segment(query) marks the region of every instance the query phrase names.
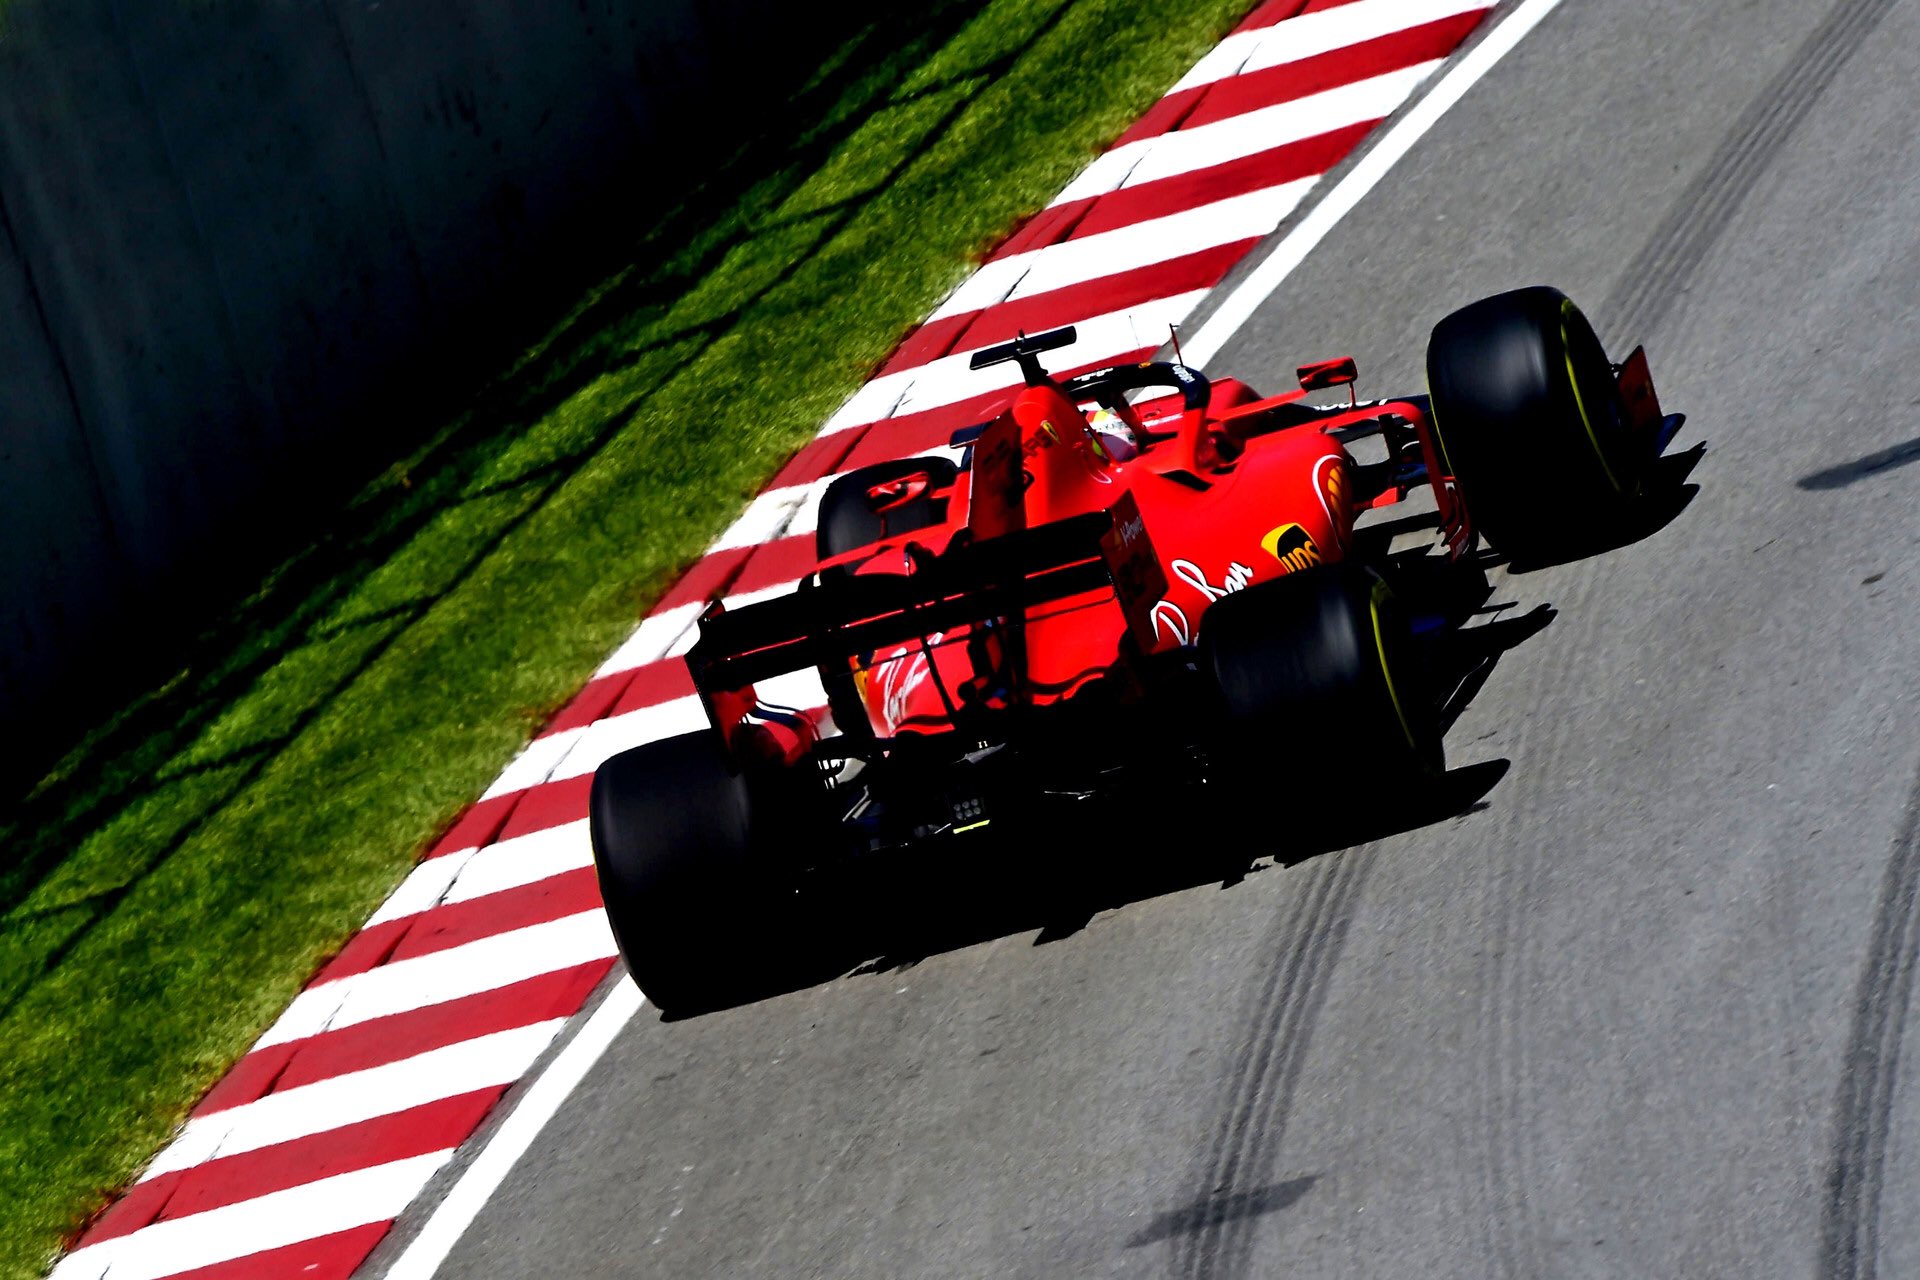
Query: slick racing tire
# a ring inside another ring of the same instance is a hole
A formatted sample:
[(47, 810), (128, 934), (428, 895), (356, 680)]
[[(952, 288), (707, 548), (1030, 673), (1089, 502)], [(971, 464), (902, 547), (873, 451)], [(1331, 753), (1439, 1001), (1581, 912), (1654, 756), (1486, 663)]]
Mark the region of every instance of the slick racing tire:
[(1435, 433), (1444, 462), (1459, 484), (1472, 525), (1495, 550), (1519, 561), (1545, 560), (1600, 539), (1638, 495), (1651, 460), (1632, 438), (1612, 365), (1586, 317), (1559, 289), (1538, 286), (1492, 296), (1456, 311), (1435, 326), (1428, 346), (1427, 367)]
[(590, 836), (600, 889), (615, 940), (633, 978), (646, 997), (666, 1014), (693, 1012), (722, 1005), (752, 983), (749, 961), (767, 954), (767, 935), (778, 923), (780, 901), (753, 857), (763, 838), (759, 798), (751, 774), (731, 772), (719, 734), (708, 730), (645, 744), (610, 758), (595, 773), (589, 800)]
[(1445, 769), (1438, 712), (1413, 644), (1409, 623), (1386, 582), (1361, 563), (1343, 562), (1307, 568), (1226, 596), (1207, 609), (1199, 638), (1199, 665), (1217, 693), (1228, 772), (1269, 787), (1288, 779), (1318, 787), (1325, 781), (1351, 776), (1361, 785), (1383, 778), (1430, 779)]
[(816, 533), (816, 552), (823, 561), (878, 541), (939, 524), (946, 518), (947, 499), (931, 497), (931, 491), (950, 487), (958, 476), (955, 462), (938, 456), (908, 458), (864, 467), (836, 479), (822, 496)]

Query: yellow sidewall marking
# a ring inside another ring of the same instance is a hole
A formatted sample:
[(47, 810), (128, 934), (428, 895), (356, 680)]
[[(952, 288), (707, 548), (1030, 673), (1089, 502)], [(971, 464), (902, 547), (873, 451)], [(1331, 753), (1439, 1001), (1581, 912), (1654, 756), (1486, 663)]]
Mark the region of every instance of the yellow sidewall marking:
[(1369, 603), (1372, 627), (1381, 669), (1393, 707), (1409, 746), (1418, 755), (1420, 747), (1394, 682), (1390, 664), (1386, 655), (1380, 611), (1380, 601), (1391, 593), (1384, 580), (1376, 580), (1371, 590)]
[(1624, 488), (1615, 474), (1601, 445), (1592, 419), (1585, 405), (1580, 389), (1580, 382), (1575, 369), (1568, 332), (1568, 318), (1575, 308), (1572, 300), (1563, 300), (1560, 333), (1564, 358), (1575, 404), (1591, 446), (1611, 486), (1616, 493), (1624, 493)]

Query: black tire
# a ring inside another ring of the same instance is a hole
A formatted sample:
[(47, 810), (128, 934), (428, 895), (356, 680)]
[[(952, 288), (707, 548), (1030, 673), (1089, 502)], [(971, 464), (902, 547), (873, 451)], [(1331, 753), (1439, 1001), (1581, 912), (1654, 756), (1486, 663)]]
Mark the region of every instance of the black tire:
[(947, 500), (924, 493), (883, 511), (875, 511), (869, 493), (876, 487), (924, 473), (929, 481), (928, 490), (949, 488), (957, 478), (958, 468), (952, 460), (936, 456), (908, 458), (864, 467), (835, 479), (822, 497), (816, 533), (816, 552), (822, 561), (890, 537), (937, 525), (946, 518)]
[(1217, 692), (1227, 770), (1264, 787), (1321, 786), (1323, 779), (1349, 778), (1361, 786), (1387, 778), (1430, 779), (1445, 769), (1437, 708), (1414, 650), (1410, 626), (1386, 582), (1360, 563), (1343, 562), (1309, 568), (1229, 595), (1210, 606), (1203, 619), (1199, 645), (1200, 670)]
[(614, 935), (633, 979), (650, 1001), (666, 1013), (692, 1012), (724, 1004), (754, 981), (750, 962), (763, 957), (780, 901), (753, 856), (762, 838), (755, 786), (747, 774), (730, 772), (720, 735), (708, 730), (642, 745), (608, 759), (596, 772), (590, 792), (590, 835), (601, 893)]
[(1473, 527), (1497, 550), (1520, 561), (1550, 559), (1588, 542), (1600, 541), (1639, 494), (1652, 457), (1639, 457), (1608, 357), (1584, 314), (1558, 289), (1536, 286), (1489, 297), (1452, 313), (1435, 326), (1428, 346), (1427, 365), (1435, 429), (1446, 465), (1458, 480)]

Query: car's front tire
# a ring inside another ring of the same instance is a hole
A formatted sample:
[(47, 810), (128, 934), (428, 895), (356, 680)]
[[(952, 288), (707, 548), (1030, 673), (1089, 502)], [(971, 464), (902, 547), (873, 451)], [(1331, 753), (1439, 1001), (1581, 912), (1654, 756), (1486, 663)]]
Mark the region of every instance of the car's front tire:
[(1473, 527), (1498, 551), (1522, 561), (1550, 559), (1604, 537), (1640, 493), (1652, 462), (1651, 451), (1634, 439), (1610, 362), (1585, 315), (1559, 290), (1539, 285), (1486, 298), (1452, 313), (1435, 326), (1427, 350), (1427, 366), (1434, 425), (1443, 458), (1459, 483)]

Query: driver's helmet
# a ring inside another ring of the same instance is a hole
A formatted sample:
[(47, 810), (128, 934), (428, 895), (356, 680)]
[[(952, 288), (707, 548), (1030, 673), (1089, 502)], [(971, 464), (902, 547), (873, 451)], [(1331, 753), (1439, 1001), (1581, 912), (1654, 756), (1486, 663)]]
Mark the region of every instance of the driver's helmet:
[(1093, 410), (1087, 417), (1092, 439), (1114, 462), (1132, 459), (1139, 451), (1139, 443), (1133, 431), (1120, 415), (1102, 406)]

